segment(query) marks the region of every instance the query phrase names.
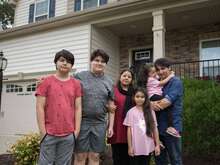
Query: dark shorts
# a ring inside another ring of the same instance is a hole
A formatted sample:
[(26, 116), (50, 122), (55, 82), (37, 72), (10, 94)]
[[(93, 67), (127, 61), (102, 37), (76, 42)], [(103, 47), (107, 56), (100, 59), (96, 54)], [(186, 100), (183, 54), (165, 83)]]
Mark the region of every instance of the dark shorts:
[(78, 153), (87, 152), (91, 152), (100, 153), (104, 151), (106, 143), (106, 125), (105, 123), (97, 124), (92, 124), (86, 123), (88, 124), (82, 124), (81, 127), (80, 132), (78, 138), (77, 136), (75, 152)]

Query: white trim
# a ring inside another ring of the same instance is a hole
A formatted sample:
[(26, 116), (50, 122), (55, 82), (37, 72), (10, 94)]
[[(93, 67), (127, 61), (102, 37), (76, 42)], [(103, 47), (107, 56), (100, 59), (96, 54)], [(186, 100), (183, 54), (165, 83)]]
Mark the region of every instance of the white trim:
[[(140, 49), (153, 49), (153, 45), (146, 45), (148, 46), (136, 47), (130, 48), (128, 49), (129, 55), (129, 69), (131, 67), (132, 63), (132, 51)], [(154, 57), (154, 53), (153, 55), (153, 57)], [(154, 52), (154, 50), (152, 51)], [(154, 58), (153, 58), (153, 59), (154, 59)]]
[[(205, 39), (199, 40), (199, 61), (202, 60), (202, 42), (211, 41), (220, 40), (220, 38), (211, 38), (209, 39)], [(201, 64), (199, 67), (200, 68), (199, 71), (199, 76), (202, 77), (203, 75), (203, 68)]]

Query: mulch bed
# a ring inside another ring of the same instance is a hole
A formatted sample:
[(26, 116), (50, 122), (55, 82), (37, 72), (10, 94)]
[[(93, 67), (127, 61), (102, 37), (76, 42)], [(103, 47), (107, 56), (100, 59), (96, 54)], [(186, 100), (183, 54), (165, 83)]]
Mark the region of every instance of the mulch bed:
[[(220, 158), (216, 159), (210, 159), (198, 158), (190, 156), (188, 156), (184, 155), (183, 158), (183, 164), (186, 165), (197, 165), (195, 164), (200, 165), (220, 165)], [(4, 154), (0, 155), (0, 165), (14, 165), (14, 160), (11, 154)], [(112, 162), (111, 155), (108, 153), (107, 157), (106, 155), (101, 157), (101, 161), (100, 165), (112, 165)]]
[(14, 165), (14, 160), (11, 154), (4, 154), (0, 155), (0, 165)]

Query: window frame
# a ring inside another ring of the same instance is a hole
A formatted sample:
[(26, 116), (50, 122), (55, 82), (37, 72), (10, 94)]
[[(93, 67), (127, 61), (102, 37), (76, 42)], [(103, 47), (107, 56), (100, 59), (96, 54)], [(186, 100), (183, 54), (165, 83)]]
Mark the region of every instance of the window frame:
[[(208, 39), (200, 40), (199, 45), (199, 60), (201, 61), (202, 60), (206, 60), (204, 59), (203, 58), (202, 51), (203, 47), (202, 49), (202, 45), (204, 42), (213, 41), (220, 41), (220, 38), (212, 38)], [(199, 73), (200, 77), (207, 76), (215, 76), (213, 75), (209, 75), (209, 72), (208, 75), (204, 75), (204, 71), (203, 73), (205, 66), (204, 68), (203, 64), (200, 63), (200, 72)], [(217, 65), (213, 64), (215, 65), (209, 65), (209, 67), (213, 68), (217, 66), (218, 68), (218, 63)], [(211, 58), (207, 60), (213, 60)], [(216, 59), (220, 59), (220, 58), (218, 58)]]
[[(46, 16), (45, 20), (49, 18), (50, 6), (50, 0), (35, 0), (34, 5), (34, 22), (42, 21), (40, 20), (37, 21), (36, 18), (38, 18), (46, 15)], [(47, 9), (47, 13), (45, 15), (45, 13), (40, 15), (36, 15), (37, 8), (37, 4), (43, 1), (47, 1), (48, 3)], [(44, 20), (43, 18), (42, 20)]]
[[(81, 6), (80, 10), (75, 10), (75, 6), (76, 2), (75, 4), (76, 0), (74, 0), (74, 10), (75, 12), (80, 11), (86, 10), (91, 8), (95, 8), (94, 7), (84, 8), (84, 0), (80, 0), (80, 8)], [(100, 5), (101, 0), (97, 0), (97, 4), (96, 7), (99, 7), (103, 5)], [(106, 2), (107, 5), (108, 1), (108, 0)]]

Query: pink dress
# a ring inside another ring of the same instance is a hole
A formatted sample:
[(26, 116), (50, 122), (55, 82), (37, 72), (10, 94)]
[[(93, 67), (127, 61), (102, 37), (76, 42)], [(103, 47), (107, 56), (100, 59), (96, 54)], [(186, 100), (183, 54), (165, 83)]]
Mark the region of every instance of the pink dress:
[[(133, 108), (129, 110), (127, 114), (123, 124), (127, 126), (131, 127), (132, 141), (132, 145), (134, 152), (134, 154), (135, 156), (140, 155), (148, 155), (155, 150), (155, 146), (154, 139), (146, 135), (146, 126), (143, 112), (139, 110), (135, 107), (133, 107)], [(156, 117), (155, 118), (155, 113), (153, 110), (152, 113), (154, 120), (156, 126), (157, 126)]]
[(147, 90), (149, 98), (155, 94), (162, 96), (162, 86), (159, 85), (160, 81), (155, 78), (151, 77), (148, 78), (147, 86)]

